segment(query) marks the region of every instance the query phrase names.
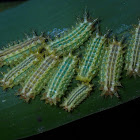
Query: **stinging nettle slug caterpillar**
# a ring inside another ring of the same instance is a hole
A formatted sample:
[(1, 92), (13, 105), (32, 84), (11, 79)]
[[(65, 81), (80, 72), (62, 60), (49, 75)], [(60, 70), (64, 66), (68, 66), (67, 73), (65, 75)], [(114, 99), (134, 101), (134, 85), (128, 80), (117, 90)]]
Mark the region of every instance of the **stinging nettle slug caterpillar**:
[(13, 45), (9, 45), (8, 48), (3, 49), (5, 50), (0, 50), (0, 67), (2, 67), (4, 65), (13, 65), (18, 63), (24, 60), (26, 57), (31, 55), (31, 54), (36, 52), (42, 47), (42, 43), (45, 42), (45, 38), (42, 35), (38, 36), (37, 36), (34, 32), (33, 37), (28, 38), (22, 42), (16, 43)]
[(9, 71), (8, 73), (3, 76), (3, 78), (0, 82), (1, 82), (1, 87), (2, 85), (4, 89), (9, 87), (11, 88), (16, 85), (20, 84), (23, 80), (25, 80), (30, 73), (33, 72), (33, 71), (39, 63), (41, 59), (41, 56), (38, 54), (32, 54), (19, 64), (15, 67), (10, 70)]
[(139, 20), (139, 24), (133, 29), (132, 34), (130, 41), (130, 43), (128, 45), (126, 54), (125, 59), (125, 70), (127, 70), (127, 75), (131, 75), (129, 76), (134, 75), (136, 77), (137, 74), (140, 78), (140, 22)]
[(53, 53), (54, 53), (59, 56), (61, 55), (65, 55), (69, 53), (71, 51), (77, 48), (81, 45), (90, 37), (92, 32), (94, 29), (94, 24), (96, 23), (97, 19), (96, 19), (93, 21), (89, 22), (87, 18), (86, 16), (83, 21), (78, 23), (77, 23), (76, 27), (71, 27), (73, 28), (65, 33), (63, 33), (65, 34), (59, 37), (61, 38), (57, 38), (53, 41), (50, 40), (48, 44), (46, 46), (46, 50), (48, 50), (50, 54)]
[(77, 80), (81, 80), (80, 81), (89, 83), (95, 75), (96, 75), (99, 68), (99, 66), (101, 62), (104, 51), (104, 48), (106, 44), (106, 40), (107, 40), (106, 36), (100, 36), (97, 32), (96, 36), (90, 39), (86, 46), (86, 50), (80, 64), (78, 74), (76, 78)]
[[(10, 45), (6, 48), (0, 50), (0, 67), (7, 66), (11, 67), (9, 71), (5, 75), (1, 72), (3, 76), (0, 80), (0, 85), (4, 88), (11, 88), (17, 85), (21, 85), (21, 88), (17, 94), (28, 103), (30, 99), (34, 99), (37, 94), (43, 93), (41, 99), (47, 103), (55, 105), (59, 105), (67, 111), (70, 112), (74, 109), (91, 93), (92, 89), (92, 81), (97, 74), (99, 79), (100, 88), (102, 91), (102, 95), (108, 96), (115, 96), (119, 97), (117, 92), (120, 85), (120, 79), (123, 68), (124, 58), (124, 45), (122, 41), (118, 41), (114, 39), (111, 42), (107, 35), (109, 34), (101, 35), (96, 30), (95, 26), (99, 24), (97, 19), (93, 20), (88, 19), (86, 14), (83, 19), (78, 22), (75, 27), (65, 31), (60, 31), (64, 33), (57, 33), (58, 35), (53, 37), (52, 34), (55, 34), (55, 30), (46, 36), (43, 35), (37, 36), (34, 32), (32, 37), (28, 37), (24, 41)], [(133, 29), (132, 36), (126, 48), (125, 61), (125, 70), (127, 70), (127, 75), (136, 75), (140, 76), (140, 20), (139, 24)], [(77, 83), (81, 83), (77, 87), (73, 88), (71, 86), (74, 79), (78, 80)], [(84, 46), (84, 54), (80, 46)], [(71, 90), (68, 89), (71, 87)]]
[(33, 98), (34, 100), (34, 98), (38, 93), (36, 89), (39, 85), (40, 84), (42, 83), (42, 80), (46, 75), (53, 66), (54, 68), (54, 65), (58, 62), (57, 58), (58, 59), (56, 56), (52, 55), (51, 55), (47, 57), (40, 63), (40, 64), (36, 70), (37, 71), (34, 71), (32, 75), (30, 77), (25, 84), (23, 88), (19, 94), (23, 99), (28, 102), (30, 98)]
[(56, 70), (55, 74), (52, 77), (49, 82), (47, 87), (45, 89), (45, 93), (43, 95), (42, 99), (45, 99), (46, 103), (55, 104), (55, 106), (57, 102), (60, 101), (61, 97), (63, 96), (65, 91), (66, 91), (67, 87), (69, 84), (71, 80), (73, 75), (74, 75), (75, 67), (77, 63), (77, 58), (73, 56), (70, 54), (69, 56), (64, 58), (62, 62), (61, 62)]
[(120, 82), (119, 82), (122, 70), (123, 62), (123, 56), (124, 50), (123, 52), (124, 45), (123, 47), (122, 42), (119, 42), (114, 39), (113, 38), (113, 42), (110, 43), (108, 47), (106, 47), (105, 53), (103, 58), (99, 74), (99, 82), (101, 86), (100, 89), (103, 90), (102, 95), (106, 95), (106, 96), (110, 95), (111, 96), (115, 95), (115, 96), (119, 97), (118, 93), (117, 92), (117, 86), (119, 86), (121, 85)]
[(92, 90), (92, 86), (88, 84), (83, 83), (81, 84), (74, 89), (73, 89), (71, 93), (69, 93), (69, 95), (65, 98), (63, 102), (60, 106), (64, 108), (65, 110), (69, 112), (71, 111), (77, 106), (89, 95), (91, 90)]

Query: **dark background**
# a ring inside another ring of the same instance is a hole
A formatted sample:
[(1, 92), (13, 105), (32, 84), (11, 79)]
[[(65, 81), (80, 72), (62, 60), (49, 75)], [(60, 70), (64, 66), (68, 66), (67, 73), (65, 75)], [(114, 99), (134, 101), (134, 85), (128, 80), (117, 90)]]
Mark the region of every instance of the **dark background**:
[(123, 136), (127, 137), (129, 135), (134, 137), (134, 136), (138, 135), (137, 131), (135, 130), (139, 130), (140, 124), (140, 116), (139, 112), (140, 108), (140, 98), (138, 98), (136, 99), (123, 104), (107, 110), (99, 112), (94, 114), (75, 121), (46, 132), (23, 139), (23, 140), (27, 140), (42, 139), (42, 140), (49, 139), (53, 139), (55, 138), (60, 139), (58, 138), (67, 139), (74, 139), (84, 137), (92, 139), (98, 139), (102, 137), (106, 138), (113, 137), (111, 138), (117, 137), (121, 138)]

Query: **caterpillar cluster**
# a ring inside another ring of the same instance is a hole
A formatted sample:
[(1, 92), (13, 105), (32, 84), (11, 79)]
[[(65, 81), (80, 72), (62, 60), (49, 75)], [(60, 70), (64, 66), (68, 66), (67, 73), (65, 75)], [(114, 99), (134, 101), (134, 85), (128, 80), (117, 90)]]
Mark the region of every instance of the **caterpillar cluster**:
[[(6, 74), (2, 73), (3, 77), (0, 81), (1, 85), (4, 88), (2, 89), (11, 88), (16, 85), (21, 85), (22, 87), (17, 94), (18, 95), (27, 102), (32, 99), (43, 90), (44, 92), (41, 99), (46, 101), (44, 102), (53, 105), (58, 105), (63, 108), (67, 111), (70, 112), (86, 98), (90, 93), (94, 85), (92, 84), (91, 80), (94, 80), (95, 75), (99, 77), (100, 88), (102, 91), (101, 95), (108, 96), (114, 96), (119, 97), (117, 87), (121, 85), (120, 81), (120, 77), (123, 70), (127, 70), (127, 75), (140, 76), (140, 23), (133, 28), (132, 35), (128, 43), (127, 44), (123, 43), (123, 40), (119, 41), (114, 38), (109, 38), (107, 34), (101, 35), (96, 29), (98, 19), (92, 20), (87, 18), (87, 16), (83, 16), (85, 17), (71, 29), (65, 32), (60, 37), (56, 37), (52, 41), (49, 37), (42, 35), (38, 36), (34, 33), (32, 37), (20, 42), (13, 45), (9, 45), (7, 48), (0, 50), (0, 67), (6, 65), (12, 67)], [(73, 78), (75, 77), (79, 84), (66, 95), (67, 88), (71, 83)], [(79, 46), (84, 46), (84, 52), (81, 59)], [(122, 67), (125, 63), (125, 68)]]

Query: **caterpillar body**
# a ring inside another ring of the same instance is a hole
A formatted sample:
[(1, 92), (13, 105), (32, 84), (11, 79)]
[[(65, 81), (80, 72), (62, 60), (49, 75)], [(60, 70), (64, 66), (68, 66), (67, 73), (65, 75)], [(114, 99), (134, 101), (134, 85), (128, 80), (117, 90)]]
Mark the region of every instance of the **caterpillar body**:
[(122, 42), (118, 42), (114, 40), (113, 41), (113, 42), (106, 48), (104, 56), (102, 61), (99, 77), (99, 82), (101, 85), (100, 89), (104, 91), (103, 92), (102, 95), (106, 95), (106, 96), (110, 95), (110, 96), (114, 95), (118, 97), (119, 97), (119, 96), (117, 92), (117, 86), (119, 86), (121, 85), (119, 81), (121, 72), (122, 72), (123, 60), (123, 53), (124, 53), (123, 49)]
[(55, 55), (51, 55), (47, 57), (41, 62), (41, 63), (33, 74), (29, 77), (27, 81), (26, 80), (23, 86), (23, 88), (19, 94), (24, 99), (28, 102), (31, 97), (33, 100), (37, 93), (38, 95), (39, 93), (39, 91), (43, 88), (42, 85), (43, 87), (42, 83), (44, 79), (47, 75), (50, 69), (51, 69), (56, 65), (54, 64), (58, 63), (58, 57), (54, 56)]
[(91, 90), (92, 90), (92, 86), (88, 84), (83, 83), (79, 85), (79, 86), (72, 90), (71, 94), (70, 92), (69, 94), (64, 100), (62, 104), (60, 106), (64, 108), (65, 110), (69, 112), (71, 111), (77, 106), (89, 95)]
[(130, 42), (128, 46), (125, 58), (125, 70), (127, 70), (127, 75), (131, 75), (129, 76), (133, 75), (136, 76), (137, 74), (140, 78), (140, 20), (139, 23), (135, 28), (132, 34)]
[(51, 53), (56, 52), (54, 53), (58, 56), (63, 54), (64, 55), (68, 54), (68, 53), (77, 48), (81, 45), (90, 37), (92, 32), (94, 28), (95, 27), (93, 27), (95, 23), (97, 20), (96, 18), (93, 22), (89, 22), (87, 19), (87, 17), (85, 17), (83, 22), (79, 22), (81, 23), (77, 24), (75, 28), (74, 27), (69, 31), (63, 35), (59, 38), (55, 39), (54, 41), (50, 41), (46, 46), (46, 49)]
[(86, 46), (87, 47), (85, 52), (84, 55), (84, 56), (80, 64), (78, 74), (76, 78), (76, 79), (81, 81), (84, 82), (88, 82), (88, 84), (95, 75), (96, 75), (99, 68), (100, 63), (104, 52), (105, 43), (107, 38), (104, 36), (99, 36), (99, 34), (95, 34), (97, 35), (89, 41)]
[(41, 55), (37, 54), (39, 55), (35, 54), (32, 54), (32, 55), (28, 57), (23, 61), (15, 67), (11, 69), (8, 73), (4, 75), (3, 79), (1, 81), (2, 84), (0, 85), (3, 86), (4, 89), (8, 87), (12, 88), (14, 86), (20, 84), (20, 82), (21, 82), (26, 79), (29, 74), (29, 73), (33, 72), (33, 71), (40, 62), (42, 58), (41, 59)]
[(57, 68), (55, 73), (50, 80), (47, 87), (45, 89), (45, 93), (43, 95), (42, 99), (45, 99), (46, 103), (55, 104), (55, 106), (57, 102), (60, 101), (61, 97), (63, 96), (65, 91), (66, 91), (67, 87), (69, 84), (71, 80), (74, 73), (74, 70), (77, 63), (77, 58), (70, 55), (69, 56), (64, 58), (62, 62), (62, 63), (59, 64), (58, 68)]
[(25, 59), (26, 57), (31, 55), (31, 53), (35, 53), (36, 52), (40, 49), (42, 48), (42, 44), (45, 42), (45, 38), (41, 35), (42, 36), (37, 36), (34, 34), (32, 38), (28, 38), (28, 39), (22, 42), (18, 43), (17, 43), (13, 46), (10, 45), (9, 48), (3, 49), (5, 50), (0, 50), (0, 67), (2, 67), (4, 65), (10, 65), (17, 64)]

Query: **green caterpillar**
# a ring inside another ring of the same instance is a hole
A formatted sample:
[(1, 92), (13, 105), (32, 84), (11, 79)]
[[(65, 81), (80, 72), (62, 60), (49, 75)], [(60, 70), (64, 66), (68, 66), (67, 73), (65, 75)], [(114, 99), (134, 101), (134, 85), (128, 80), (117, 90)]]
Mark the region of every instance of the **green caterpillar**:
[(29, 74), (30, 73), (34, 70), (41, 60), (42, 59), (40, 55), (38, 54), (39, 55), (35, 54), (32, 54), (32, 55), (28, 57), (23, 61), (15, 67), (12, 69), (7, 73), (6, 73), (1, 81), (2, 84), (0, 85), (3, 86), (4, 89), (8, 87), (12, 88), (13, 86), (17, 85), (22, 81), (26, 79), (26, 78)]
[(104, 51), (105, 43), (107, 39), (105, 36), (99, 36), (99, 34), (95, 34), (97, 35), (89, 41), (86, 46), (86, 51), (85, 51), (83, 59), (81, 61), (79, 68), (78, 74), (76, 78), (77, 80), (81, 80), (80, 81), (89, 83), (93, 77), (97, 74), (97, 70), (98, 71), (102, 56), (103, 56)]
[(104, 56), (102, 61), (99, 77), (99, 82), (101, 86), (100, 89), (104, 91), (103, 92), (102, 95), (106, 95), (106, 96), (110, 95), (110, 96), (114, 95), (118, 97), (119, 97), (118, 93), (117, 92), (117, 86), (119, 86), (121, 85), (119, 81), (121, 72), (122, 72), (123, 60), (124, 59), (123, 56), (124, 51), (123, 50), (122, 42), (118, 42), (114, 40), (113, 41), (107, 48), (106, 48)]
[(97, 20), (96, 18), (93, 22), (89, 22), (87, 19), (87, 17), (85, 17), (83, 22), (79, 22), (81, 23), (77, 24), (75, 28), (74, 27), (69, 31), (59, 38), (57, 38), (53, 41), (51, 41), (46, 45), (46, 49), (50, 54), (55, 53), (55, 55), (59, 56), (61, 55), (65, 55), (72, 51), (73, 50), (77, 48), (81, 45), (90, 37), (92, 32), (94, 28), (94, 25)]
[(37, 86), (38, 88), (39, 86), (40, 90), (44, 87), (41, 87), (43, 81), (45, 76), (47, 75), (50, 69), (54, 67), (57, 62), (58, 64), (58, 57), (57, 57), (53, 55), (49, 55), (51, 56), (46, 57), (37, 68), (28, 79), (29, 80), (25, 81), (25, 83), (23, 87), (23, 88), (19, 94), (23, 99), (28, 102), (30, 99), (31, 97), (33, 100), (37, 93), (38, 94), (39, 94)]
[(45, 41), (45, 38), (41, 35), (42, 36), (37, 36), (34, 34), (32, 38), (26, 38), (28, 39), (22, 42), (18, 43), (17, 43), (14, 45), (7, 48), (3, 50), (0, 50), (0, 67), (2, 67), (4, 65), (10, 65), (12, 66), (13, 64), (17, 64), (25, 59), (26, 57), (31, 55), (31, 53), (36, 53), (40, 49), (44, 46), (42, 46)]
[(79, 86), (72, 90), (71, 94), (70, 92), (69, 94), (64, 100), (62, 104), (60, 106), (64, 108), (65, 110), (69, 112), (71, 111), (77, 106), (89, 95), (91, 90), (92, 90), (92, 86), (88, 84), (83, 83), (79, 85)]
[(131, 75), (130, 76), (132, 75), (136, 76), (137, 74), (140, 78), (140, 22), (139, 20), (139, 24), (135, 27), (133, 32), (131, 38), (130, 42), (128, 46), (125, 58), (125, 70), (127, 70), (127, 75)]
[(61, 97), (63, 96), (65, 91), (66, 91), (68, 84), (69, 84), (72, 77), (73, 76), (75, 67), (77, 63), (77, 58), (70, 55), (69, 56), (64, 58), (62, 62), (63, 63), (60, 63), (57, 69), (56, 70), (56, 71), (50, 80), (46, 88), (45, 89), (45, 93), (43, 95), (42, 99), (45, 99), (46, 103), (55, 104), (55, 106), (57, 102), (60, 101)]

